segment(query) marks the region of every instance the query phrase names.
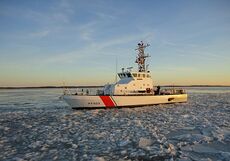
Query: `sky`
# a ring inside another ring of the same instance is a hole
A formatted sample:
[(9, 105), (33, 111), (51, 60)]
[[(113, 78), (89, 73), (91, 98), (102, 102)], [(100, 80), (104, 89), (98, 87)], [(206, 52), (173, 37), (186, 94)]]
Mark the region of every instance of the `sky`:
[(27, 0), (0, 0), (0, 86), (36, 86), (87, 85), (101, 85), (114, 82), (116, 71), (120, 71), (123, 66), (125, 68), (133, 66), (135, 71), (138, 67), (135, 63), (137, 42), (143, 41), (151, 45), (145, 51), (151, 55), (148, 62), (152, 77), (155, 85), (230, 85), (230, 0), (194, 0), (190, 1), (180, 0), (71, 0), (35, 0), (31, 1)]

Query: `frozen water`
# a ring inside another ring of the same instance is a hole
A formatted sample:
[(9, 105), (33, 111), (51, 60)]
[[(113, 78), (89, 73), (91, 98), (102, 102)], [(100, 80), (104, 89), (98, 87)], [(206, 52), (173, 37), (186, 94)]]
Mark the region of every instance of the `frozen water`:
[(62, 91), (61, 89), (5, 90), (0, 90), (0, 160), (176, 160), (180, 161), (184, 160), (188, 161), (193, 160), (230, 160), (230, 88), (188, 88), (189, 97), (187, 103), (168, 104), (135, 108), (111, 109), (81, 110), (73, 110), (62, 101), (58, 99)]

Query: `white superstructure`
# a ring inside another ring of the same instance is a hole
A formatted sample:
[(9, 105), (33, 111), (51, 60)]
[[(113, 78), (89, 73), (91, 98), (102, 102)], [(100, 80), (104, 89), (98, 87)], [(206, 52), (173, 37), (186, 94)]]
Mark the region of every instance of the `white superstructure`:
[(104, 90), (104, 94), (107, 95), (134, 95), (153, 94), (153, 83), (151, 78), (150, 73), (144, 72), (132, 72), (128, 71), (126, 72), (118, 73), (118, 75), (120, 79), (117, 83), (113, 84), (105, 85)]
[(138, 63), (138, 71), (136, 72), (132, 72), (132, 67), (128, 68), (126, 72), (122, 67), (122, 72), (117, 74), (119, 75), (120, 80), (115, 84), (110, 85), (106, 85), (104, 89), (104, 94), (107, 95), (149, 95), (154, 93), (153, 88), (153, 82), (151, 78), (150, 71), (147, 71), (147, 67), (145, 64), (146, 58), (150, 56), (145, 54), (145, 48), (149, 46), (149, 44), (145, 45), (142, 41), (141, 43), (138, 43), (138, 49), (137, 47), (138, 54), (136, 60), (137, 65)]
[(141, 41), (138, 45), (136, 50), (138, 51), (137, 57), (135, 62), (138, 64), (138, 69), (136, 72), (132, 71), (132, 67), (126, 69), (122, 68), (122, 72), (118, 73), (120, 80), (113, 84), (108, 84), (104, 86), (103, 90), (99, 91), (96, 95), (89, 95), (89, 93), (64, 94), (63, 98), (71, 107), (75, 108), (98, 107), (112, 107), (135, 106), (139, 106), (157, 104), (166, 103), (183, 102), (187, 102), (187, 94), (185, 94), (184, 90), (169, 89), (160, 91), (160, 86), (155, 90), (151, 76), (150, 71), (148, 71), (146, 63), (146, 58), (151, 57), (147, 54), (145, 54), (145, 48), (149, 46), (149, 44), (145, 44)]

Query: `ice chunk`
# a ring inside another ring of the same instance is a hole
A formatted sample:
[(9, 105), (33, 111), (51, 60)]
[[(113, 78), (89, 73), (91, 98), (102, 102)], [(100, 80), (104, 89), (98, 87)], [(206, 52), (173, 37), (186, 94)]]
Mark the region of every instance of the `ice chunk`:
[(139, 147), (144, 149), (152, 144), (152, 140), (150, 139), (146, 139), (148, 138), (141, 137), (139, 141)]

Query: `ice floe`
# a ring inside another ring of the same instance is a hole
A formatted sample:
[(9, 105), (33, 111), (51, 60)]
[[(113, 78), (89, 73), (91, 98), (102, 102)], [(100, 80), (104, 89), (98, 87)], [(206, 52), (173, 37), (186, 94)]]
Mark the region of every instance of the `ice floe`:
[(136, 108), (112, 109), (80, 110), (80, 111), (71, 109), (63, 102), (58, 99), (60, 92), (45, 92), (42, 90), (35, 93), (26, 92), (21, 96), (16, 96), (23, 93), (10, 93), (21, 100), (18, 102), (14, 99), (0, 98), (0, 160), (93, 160), (97, 161), (112, 160), (167, 160), (186, 161), (201, 160), (206, 161), (221, 160), (228, 161), (230, 157), (230, 93), (190, 93), (188, 103), (151, 106)]

